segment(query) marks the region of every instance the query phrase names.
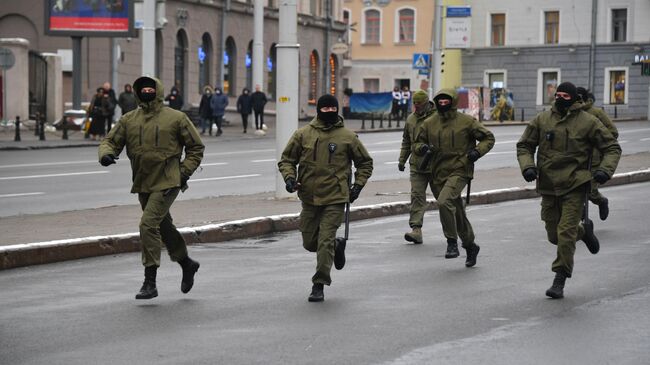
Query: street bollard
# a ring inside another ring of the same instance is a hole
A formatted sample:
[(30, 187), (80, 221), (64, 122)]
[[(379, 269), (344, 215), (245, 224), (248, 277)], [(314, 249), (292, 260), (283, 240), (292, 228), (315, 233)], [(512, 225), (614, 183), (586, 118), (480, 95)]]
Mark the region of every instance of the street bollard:
[(384, 115), (382, 112), (380, 115), (380, 123), (379, 128), (382, 129), (383, 129), (383, 121)]
[(371, 113), (371, 129), (374, 129), (375, 128), (374, 121), (375, 123), (374, 117), (374, 113)]
[(524, 120), (524, 108), (522, 108), (521, 111), (521, 122), (525, 121)]
[(63, 117), (62, 126), (62, 139), (64, 140), (68, 140), (68, 118), (70, 117), (65, 116)]
[(388, 116), (388, 128), (390, 129), (392, 126), (392, 114), (389, 113)]
[(15, 123), (15, 136), (14, 141), (19, 142), (21, 141), (20, 130), (20, 117), (18, 116), (16, 116)]
[(396, 127), (399, 128), (400, 128), (400, 123), (401, 119), (399, 116), (396, 120)]
[(38, 136), (40, 135), (39, 128), (39, 124), (38, 122), (39, 118), (39, 113), (37, 112), (34, 116), (35, 121), (34, 128), (34, 136)]
[(46, 140), (45, 133), (45, 119), (39, 114), (36, 122), (40, 124), (39, 132), (39, 139), (40, 141), (44, 141)]
[(614, 109), (614, 117), (616, 120), (617, 116), (617, 107), (615, 104)]
[(362, 116), (362, 122), (361, 129), (364, 130), (365, 128), (365, 116), (366, 115)]

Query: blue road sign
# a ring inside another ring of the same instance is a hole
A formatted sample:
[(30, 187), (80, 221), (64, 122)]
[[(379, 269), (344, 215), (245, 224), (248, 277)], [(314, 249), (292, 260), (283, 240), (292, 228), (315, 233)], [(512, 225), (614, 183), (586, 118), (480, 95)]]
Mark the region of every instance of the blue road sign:
[(446, 9), (446, 17), (470, 17), (471, 15), (471, 7), (467, 6), (447, 6)]
[(430, 54), (426, 54), (416, 53), (413, 56), (412, 68), (418, 70), (425, 70), (430, 69), (431, 61)]

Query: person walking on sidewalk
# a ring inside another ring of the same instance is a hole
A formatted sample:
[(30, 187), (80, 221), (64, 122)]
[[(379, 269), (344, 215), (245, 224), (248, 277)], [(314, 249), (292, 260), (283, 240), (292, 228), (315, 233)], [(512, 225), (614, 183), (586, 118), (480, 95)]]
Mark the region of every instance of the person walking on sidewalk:
[(253, 111), (255, 116), (255, 125), (257, 131), (263, 129), (264, 121), (264, 109), (267, 102), (267, 98), (264, 92), (261, 91), (260, 85), (255, 85), (255, 91), (251, 95), (251, 99)]
[(425, 119), (432, 115), (436, 111), (433, 102), (429, 101), (428, 95), (425, 91), (419, 90), (412, 95), (414, 112), (410, 114), (407, 118), (404, 128), (398, 164), (398, 171), (405, 171), (407, 159), (409, 162), (409, 167), (411, 190), (411, 200), (409, 224), (412, 230), (404, 236), (405, 240), (418, 244), (423, 243), (422, 232), (423, 218), (427, 205), (426, 196), (426, 192), (428, 185), (433, 190), (430, 166), (424, 169), (420, 169), (420, 164), (423, 158), (412, 153), (412, 147), (417, 141), (418, 134)]
[(392, 115), (393, 120), (398, 120), (400, 116), (401, 112), (401, 102), (402, 94), (399, 88), (399, 86), (395, 86), (392, 92), (391, 117)]
[(225, 110), (229, 102), (228, 97), (224, 95), (221, 88), (217, 87), (216, 86), (214, 95), (212, 95), (210, 102), (210, 106), (212, 110), (213, 119), (217, 126), (217, 131), (214, 135), (219, 136), (223, 133), (222, 128), (223, 119), (225, 114)]
[(459, 257), (459, 252), (457, 242), (459, 236), (462, 241), (462, 246), (466, 251), (466, 268), (475, 266), (480, 247), (475, 243), (475, 234), (466, 214), (465, 207), (461, 194), (463, 190), (473, 177), (474, 163), (493, 148), (495, 141), (494, 135), (478, 121), (470, 116), (457, 111), (458, 99), (456, 91), (451, 89), (444, 89), (435, 94), (434, 101), (437, 111), (423, 122), (421, 131), (416, 138), (417, 142), (412, 150), (421, 157), (429, 154), (432, 178), (432, 190), (438, 204), (439, 214), (444, 235), (447, 241), (446, 259)]
[(89, 107), (89, 115), (91, 118), (91, 122), (87, 132), (92, 140), (97, 140), (105, 135), (106, 121), (106, 116), (110, 113), (109, 108), (109, 98), (105, 96), (105, 92), (103, 88), (97, 88), (96, 92), (91, 101)]
[(244, 88), (241, 95), (238, 97), (237, 104), (237, 111), (241, 114), (243, 129), (243, 133), (247, 133), (248, 123), (248, 118), (252, 111), (252, 102), (249, 90), (248, 88)]
[[(106, 134), (111, 130), (113, 124), (113, 120), (117, 103), (116, 93), (112, 88), (110, 82), (105, 82), (102, 87), (104, 91), (104, 96), (107, 100), (107, 108), (106, 113), (104, 117), (106, 123)], [(102, 133), (103, 136), (105, 133)]]
[[(593, 106), (595, 100), (593, 94), (588, 90), (582, 87), (578, 87), (577, 92), (584, 104), (583, 110), (597, 118), (610, 132), (618, 140), (619, 133), (615, 125), (603, 110)], [(599, 184), (593, 179), (591, 182), (591, 190), (589, 196), (589, 201), (598, 206), (599, 210), (599, 217), (602, 221), (606, 220), (609, 214), (609, 202), (607, 198), (600, 193), (598, 188)], [(600, 164), (602, 157), (599, 151), (595, 149), (592, 154), (592, 169), (595, 170)]]
[[(169, 210), (179, 193), (187, 189), (187, 181), (200, 164), (203, 156), (204, 146), (193, 124), (185, 114), (163, 105), (164, 92), (162, 83), (156, 79), (144, 76), (134, 81), (134, 87), (139, 106), (137, 110), (122, 117), (117, 125), (101, 143), (98, 152), (100, 165), (107, 166), (114, 164), (124, 147), (131, 162), (133, 181), (131, 192), (137, 193), (143, 212), (140, 222), (140, 238), (142, 246), (142, 261), (145, 279), (136, 299), (150, 299), (157, 296), (156, 279), (157, 269), (160, 265), (161, 248), (164, 243), (172, 261), (178, 262), (182, 269), (181, 292), (186, 293), (190, 291), (194, 282), (194, 277), (200, 265), (189, 257), (185, 241), (174, 225)], [(184, 151), (185, 157), (181, 161)]]
[(404, 86), (402, 89), (401, 95), (400, 104), (401, 115), (400, 120), (406, 120), (408, 114), (409, 108), (409, 104), (411, 101), (411, 93), (408, 86)]
[[(557, 246), (555, 259), (551, 267), (555, 275), (552, 286), (546, 291), (546, 295), (552, 298), (562, 298), (566, 279), (572, 277), (576, 240), (583, 240), (592, 254), (598, 253), (600, 244), (592, 229), (586, 229), (581, 223), (585, 201), (592, 179), (601, 184), (610, 179), (616, 169), (622, 151), (615, 138), (597, 118), (584, 111), (575, 86), (569, 82), (564, 82), (557, 87), (552, 108), (539, 114), (530, 122), (516, 145), (518, 161), (524, 179), (529, 182), (537, 180), (537, 190), (541, 195), (541, 217), (544, 222), (549, 242)], [(595, 148), (603, 155), (599, 165), (591, 172), (590, 155)], [(533, 158), (537, 153), (537, 161)]]
[(124, 85), (124, 90), (119, 96), (118, 100), (118, 104), (121, 109), (121, 114), (123, 115), (137, 108), (137, 101), (134, 94), (132, 90), (132, 86), (128, 83)]
[[(366, 149), (354, 132), (344, 127), (343, 119), (338, 114), (338, 100), (333, 96), (328, 94), (320, 97), (317, 102), (317, 116), (307, 125), (294, 132), (282, 154), (278, 167), (286, 184), (286, 190), (291, 193), (297, 191), (302, 204), (299, 227), (302, 234), (303, 246), (307, 251), (316, 253), (316, 272), (312, 278), (312, 290), (308, 300), (312, 302), (324, 301), (323, 285), (331, 285), (330, 271), (334, 261), (341, 262), (345, 259), (342, 247), (335, 247), (335, 234), (343, 220), (345, 204), (356, 200), (372, 173), (373, 161)], [(352, 162), (355, 166), (354, 183), (350, 185)]]
[(204, 135), (207, 128), (209, 131), (209, 135), (212, 136), (212, 121), (213, 123), (212, 110), (210, 104), (211, 99), (213, 91), (212, 87), (210, 85), (206, 85), (203, 90), (203, 94), (199, 106), (199, 113), (201, 125), (201, 135)]
[(169, 107), (176, 110), (181, 110), (184, 104), (183, 96), (182, 95), (179, 88), (177, 86), (173, 86), (170, 90), (170, 93), (164, 100), (168, 102)]

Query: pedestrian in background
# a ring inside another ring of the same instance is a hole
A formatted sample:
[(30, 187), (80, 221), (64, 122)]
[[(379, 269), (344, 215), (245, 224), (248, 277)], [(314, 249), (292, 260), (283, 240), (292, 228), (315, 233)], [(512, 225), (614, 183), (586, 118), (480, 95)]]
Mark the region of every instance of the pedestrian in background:
[(164, 244), (172, 261), (178, 262), (182, 269), (181, 292), (186, 293), (190, 291), (194, 282), (194, 277), (200, 265), (189, 257), (185, 241), (174, 225), (169, 210), (179, 193), (187, 189), (187, 181), (200, 164), (203, 156), (204, 146), (193, 124), (184, 113), (172, 109), (163, 105), (163, 85), (159, 80), (144, 76), (137, 79), (134, 83), (135, 93), (140, 107), (135, 112), (124, 115), (118, 124), (100, 144), (98, 152), (100, 165), (107, 166), (114, 164), (124, 147), (131, 163), (133, 181), (131, 192), (137, 193), (143, 212), (140, 222), (140, 237), (145, 280), (135, 299), (150, 299), (159, 295), (156, 286), (157, 269), (160, 265), (161, 248)]
[(134, 94), (132, 90), (132, 86), (128, 83), (124, 85), (124, 90), (119, 96), (118, 101), (118, 105), (120, 106), (122, 114), (123, 115), (137, 108), (137, 101)]
[[(597, 118), (584, 111), (575, 85), (569, 82), (563, 82), (557, 87), (552, 108), (537, 115), (528, 125), (516, 146), (519, 165), (524, 178), (528, 183), (537, 180), (537, 191), (542, 195), (541, 208), (541, 217), (544, 222), (549, 242), (557, 246), (555, 259), (551, 267), (555, 275), (552, 286), (546, 291), (546, 295), (552, 298), (562, 298), (566, 279), (572, 277), (576, 244), (578, 240), (583, 240), (591, 253), (596, 254), (599, 250), (600, 244), (592, 229), (585, 229), (581, 222), (585, 200), (590, 188), (592, 179), (601, 184), (609, 180), (615, 171), (621, 154), (621, 149), (615, 138)], [(603, 155), (599, 165), (592, 170), (588, 159), (595, 148)]]
[[(106, 125), (106, 133), (110, 132), (112, 127), (115, 110), (117, 104), (116, 93), (112, 88), (110, 82), (106, 82), (102, 85), (104, 96), (107, 100), (105, 114), (104, 116)], [(104, 133), (101, 134), (104, 135)]]
[(217, 131), (215, 135), (219, 137), (222, 133), (222, 125), (226, 107), (229, 103), (228, 97), (223, 93), (221, 87), (216, 87), (214, 95), (211, 96), (210, 104), (212, 111), (213, 119), (217, 126)]
[(238, 97), (237, 104), (237, 111), (241, 114), (243, 129), (243, 133), (247, 133), (248, 123), (248, 118), (252, 111), (252, 101), (250, 93), (248, 88), (244, 88), (241, 95)]
[[(584, 105), (583, 110), (597, 118), (610, 132), (618, 140), (619, 133), (615, 125), (603, 110), (593, 106), (595, 99), (593, 95), (590, 91), (582, 87), (578, 87), (577, 92)], [(598, 206), (599, 210), (599, 217), (602, 221), (606, 220), (609, 214), (609, 202), (607, 198), (599, 192), (598, 183), (592, 179), (591, 184), (591, 190), (589, 196), (589, 201)], [(595, 170), (600, 165), (602, 157), (601, 153), (596, 148), (592, 152), (592, 170)]]
[(201, 128), (201, 135), (204, 135), (207, 128), (209, 131), (209, 135), (212, 136), (212, 126), (213, 122), (212, 109), (210, 105), (211, 98), (213, 93), (213, 89), (209, 84), (203, 87), (203, 92), (199, 106), (199, 112)]
[(106, 121), (106, 117), (109, 113), (109, 98), (105, 96), (103, 87), (98, 87), (96, 93), (91, 100), (89, 107), (89, 114), (91, 118), (91, 122), (87, 133), (92, 140), (97, 140), (105, 135)]
[[(312, 290), (308, 300), (312, 302), (324, 301), (323, 287), (331, 284), (330, 270), (333, 262), (338, 261), (337, 268), (341, 268), (345, 261), (344, 247), (335, 247), (335, 233), (344, 219), (344, 208), (346, 203), (355, 201), (372, 173), (373, 167), (373, 160), (355, 133), (344, 127), (343, 120), (338, 114), (338, 101), (334, 96), (327, 94), (320, 97), (317, 102), (317, 116), (307, 125), (294, 132), (283, 152), (278, 167), (286, 184), (286, 190), (290, 193), (297, 191), (302, 204), (299, 226), (303, 240), (303, 246), (307, 251), (316, 253), (316, 272), (312, 278)], [(356, 168), (353, 184), (348, 185), (351, 180), (352, 162)]]
[(405, 124), (403, 133), (398, 166), (398, 171), (405, 171), (407, 159), (409, 163), (409, 169), (411, 189), (411, 200), (409, 224), (412, 230), (404, 236), (405, 240), (418, 244), (423, 242), (422, 232), (423, 218), (427, 206), (426, 195), (427, 186), (430, 186), (433, 192), (432, 179), (433, 177), (430, 170), (430, 166), (426, 166), (423, 170), (419, 167), (423, 157), (412, 153), (412, 149), (416, 142), (424, 120), (430, 116), (436, 111), (433, 102), (429, 101), (428, 94), (422, 90), (418, 90), (413, 95), (413, 104), (414, 112), (408, 116)]
[(475, 266), (480, 247), (475, 242), (475, 235), (466, 213), (461, 193), (473, 177), (474, 163), (493, 148), (495, 141), (494, 135), (477, 120), (468, 115), (457, 111), (458, 101), (457, 91), (450, 89), (443, 89), (437, 93), (433, 100), (437, 111), (423, 122), (421, 131), (416, 138), (417, 142), (412, 150), (421, 157), (429, 153), (432, 178), (431, 187), (438, 204), (439, 214), (444, 236), (447, 241), (447, 249), (444, 257), (448, 259), (459, 257), (459, 252), (457, 242), (458, 236), (462, 241), (462, 246), (466, 251), (465, 267), (471, 267)]
[(170, 90), (170, 94), (164, 99), (168, 102), (169, 107), (176, 110), (181, 110), (184, 104), (183, 96), (182, 95), (179, 88), (177, 86), (173, 86)]
[(400, 102), (401, 116), (400, 120), (405, 120), (407, 117), (409, 109), (409, 105), (411, 101), (411, 93), (408, 86), (404, 86), (402, 89)]
[(398, 86), (395, 86), (392, 92), (392, 97), (391, 114), (393, 119), (395, 120), (399, 119), (401, 112), (401, 105), (402, 93), (399, 88)]
[(260, 85), (255, 85), (255, 91), (251, 95), (251, 99), (253, 111), (255, 116), (255, 126), (257, 130), (263, 129), (264, 121), (264, 107), (267, 102), (267, 98), (264, 92), (261, 91)]

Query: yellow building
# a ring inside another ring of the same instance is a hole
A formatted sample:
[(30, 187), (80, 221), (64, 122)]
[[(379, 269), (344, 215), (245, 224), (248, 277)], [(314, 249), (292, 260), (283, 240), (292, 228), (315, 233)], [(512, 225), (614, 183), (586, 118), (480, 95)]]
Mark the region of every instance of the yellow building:
[[(350, 30), (346, 35), (350, 50), (344, 55), (342, 76), (343, 86), (351, 88), (355, 92), (389, 92), (396, 86), (400, 87), (407, 86), (412, 90), (427, 89), (429, 85), (429, 76), (420, 74), (412, 65), (414, 54), (432, 54), (432, 46), (435, 0), (343, 0), (343, 21), (349, 24)], [(446, 50), (444, 59), (445, 63), (440, 87), (459, 87), (461, 80), (461, 56), (459, 50)], [(445, 0), (444, 5), (464, 5), (462, 0)]]

